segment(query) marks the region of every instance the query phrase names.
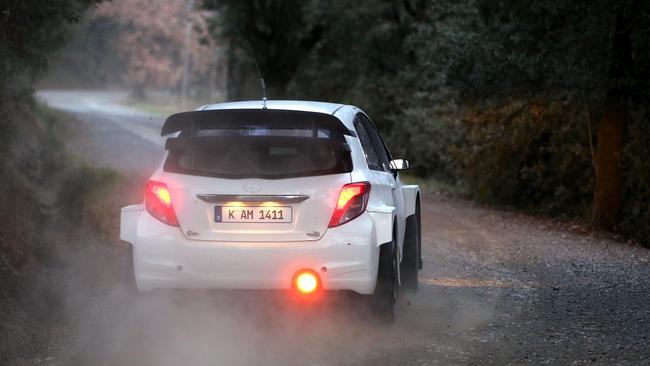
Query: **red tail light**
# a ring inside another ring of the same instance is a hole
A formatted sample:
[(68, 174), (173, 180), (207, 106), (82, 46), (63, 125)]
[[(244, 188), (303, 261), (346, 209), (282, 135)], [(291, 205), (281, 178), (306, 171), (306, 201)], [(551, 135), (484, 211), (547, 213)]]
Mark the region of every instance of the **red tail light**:
[(165, 183), (158, 182), (150, 180), (147, 184), (145, 196), (145, 203), (147, 211), (155, 218), (171, 226), (178, 226), (178, 221), (172, 206), (172, 202), (171, 195)]
[(357, 183), (352, 183), (344, 185), (339, 196), (336, 207), (329, 223), (329, 227), (335, 227), (343, 224), (359, 216), (365, 211), (368, 201), (371, 186), (369, 182), (361, 182)]

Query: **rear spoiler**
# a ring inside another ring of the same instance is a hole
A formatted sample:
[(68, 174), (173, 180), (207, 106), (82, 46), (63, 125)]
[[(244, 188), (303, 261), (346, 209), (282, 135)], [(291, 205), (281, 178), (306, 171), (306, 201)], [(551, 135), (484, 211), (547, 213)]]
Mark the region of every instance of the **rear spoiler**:
[(299, 147), (303, 149), (320, 149), (324, 148), (329, 150), (345, 152), (350, 152), (351, 150), (348, 144), (339, 140), (326, 138), (310, 137), (269, 136), (188, 136), (186, 137), (167, 138), (165, 145), (165, 149), (170, 151), (183, 150), (189, 148), (206, 149), (228, 143), (236, 146), (238, 145), (251, 144), (259, 146), (266, 146)]
[(196, 135), (196, 132), (203, 129), (228, 127), (235, 128), (247, 125), (258, 124), (270, 126), (291, 128), (298, 126), (310, 127), (315, 129), (322, 128), (342, 135), (357, 136), (354, 132), (350, 130), (335, 116), (323, 113), (300, 111), (264, 109), (227, 109), (223, 110), (190, 111), (174, 114), (167, 118), (161, 130), (161, 137), (180, 131), (182, 135)]

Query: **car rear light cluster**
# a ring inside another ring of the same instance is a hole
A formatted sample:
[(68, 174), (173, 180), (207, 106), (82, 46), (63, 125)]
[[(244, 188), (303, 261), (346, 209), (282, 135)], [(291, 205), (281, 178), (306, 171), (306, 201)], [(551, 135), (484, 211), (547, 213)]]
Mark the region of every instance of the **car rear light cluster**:
[(339, 195), (335, 209), (330, 221), (329, 226), (330, 228), (338, 226), (350, 221), (360, 215), (365, 211), (369, 198), (370, 190), (371, 186), (369, 182), (359, 182), (344, 185)]
[(172, 205), (171, 195), (165, 183), (150, 180), (147, 184), (145, 196), (145, 202), (146, 210), (155, 218), (171, 226), (179, 226), (178, 221)]

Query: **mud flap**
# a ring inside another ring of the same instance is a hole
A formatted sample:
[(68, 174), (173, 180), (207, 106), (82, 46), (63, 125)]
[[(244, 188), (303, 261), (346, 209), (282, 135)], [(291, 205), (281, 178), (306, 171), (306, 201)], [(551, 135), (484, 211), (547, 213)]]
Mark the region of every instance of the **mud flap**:
[(375, 237), (377, 246), (386, 243), (391, 242), (393, 233), (392, 234), (395, 208), (386, 206), (381, 209), (377, 209), (373, 208), (373, 211), (368, 211), (369, 214), (374, 224)]
[(144, 204), (137, 204), (124, 207), (121, 210), (120, 233), (120, 239), (129, 243), (134, 244), (137, 236), (137, 226), (139, 217), (144, 210)]
[[(393, 241), (393, 227), (396, 208), (389, 206), (384, 206), (382, 207), (373, 207), (372, 212), (369, 208), (368, 212), (373, 222), (374, 226), (375, 243), (379, 247), (384, 244), (389, 243)], [(398, 264), (401, 260), (401, 254), (399, 250), (397, 252), (398, 260)], [(400, 275), (398, 270), (397, 277), (398, 275), (398, 283), (401, 283)]]

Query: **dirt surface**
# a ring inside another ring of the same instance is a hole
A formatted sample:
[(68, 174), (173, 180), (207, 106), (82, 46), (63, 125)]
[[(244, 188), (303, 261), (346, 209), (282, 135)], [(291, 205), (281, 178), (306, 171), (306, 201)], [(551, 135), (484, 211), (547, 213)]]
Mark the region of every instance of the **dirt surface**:
[[(84, 282), (84, 271), (93, 271), (92, 265), (71, 274), (66, 284), (66, 324), (60, 337), (52, 340), (49, 352), (30, 360), (30, 364), (63, 365), (504, 365), (650, 364), (650, 251), (566, 228), (544, 219), (482, 207), (466, 201), (433, 194), (423, 197), (423, 265), (418, 292), (401, 292), (395, 325), (380, 325), (370, 320), (358, 296), (334, 294), (321, 304), (293, 304), (283, 294), (243, 292), (157, 292), (138, 297), (131, 294), (119, 283), (103, 283), (90, 286)], [(38, 94), (52, 105), (76, 114), (81, 124), (71, 147), (95, 164), (109, 165), (126, 174), (145, 176), (154, 169), (162, 153), (158, 130), (161, 120), (118, 106), (116, 93), (51, 91)]]

